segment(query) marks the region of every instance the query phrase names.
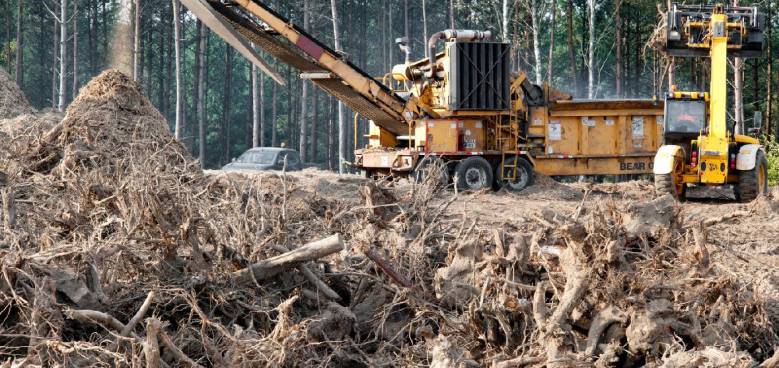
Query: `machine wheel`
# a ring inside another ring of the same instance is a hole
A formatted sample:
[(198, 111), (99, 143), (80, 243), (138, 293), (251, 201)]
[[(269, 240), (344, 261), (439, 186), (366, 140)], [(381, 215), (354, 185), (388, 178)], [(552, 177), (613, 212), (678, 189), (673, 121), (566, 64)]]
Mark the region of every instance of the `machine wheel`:
[(762, 151), (758, 151), (755, 166), (752, 170), (739, 172), (739, 182), (735, 189), (736, 199), (742, 202), (750, 202), (754, 200), (760, 195), (767, 193), (768, 183), (767, 161), (765, 155)]
[(437, 183), (442, 186), (448, 185), (449, 181), (449, 171), (446, 162), (440, 158), (435, 156), (425, 156), (418, 164), (413, 173), (413, 178), (416, 183), (421, 183), (425, 182), (427, 178), (433, 175), (437, 175)]
[(663, 196), (667, 194), (670, 194), (678, 200), (684, 200), (686, 193), (686, 184), (684, 183), (682, 178), (684, 170), (684, 161), (678, 157), (674, 161), (674, 168), (672, 173), (668, 174), (655, 174), (654, 178), (656, 191), (658, 196)]
[[(507, 177), (511, 176), (511, 172), (512, 168), (506, 168), (501, 170), (502, 165), (499, 165), (496, 171), (497, 175), (496, 181), (499, 187), (514, 191), (521, 191), (533, 184), (534, 176), (533, 167), (527, 159), (519, 157), (517, 163), (517, 177), (513, 180)], [(516, 159), (515, 157), (511, 157), (506, 160), (506, 165), (513, 165)]]
[(459, 162), (455, 169), (458, 190), (459, 189), (467, 191), (474, 190), (480, 190), (486, 188), (490, 188), (493, 182), (493, 170), (488, 161), (481, 157), (476, 156), (465, 159)]

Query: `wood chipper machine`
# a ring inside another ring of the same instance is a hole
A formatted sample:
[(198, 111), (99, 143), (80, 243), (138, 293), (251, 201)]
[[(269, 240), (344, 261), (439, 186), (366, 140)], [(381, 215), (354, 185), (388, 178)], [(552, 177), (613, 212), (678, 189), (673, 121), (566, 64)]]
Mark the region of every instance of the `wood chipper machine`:
[(655, 181), (658, 195), (671, 194), (680, 199), (684, 199), (687, 185), (706, 186), (718, 186), (733, 185), (737, 200), (750, 201), (766, 191), (768, 186), (766, 154), (758, 139), (737, 133), (736, 124), (728, 128), (728, 67), (729, 57), (754, 58), (763, 55), (765, 43), (763, 34), (764, 20), (756, 8), (696, 5), (692, 6), (674, 4), (668, 15), (667, 39), (666, 46), (668, 55), (679, 57), (709, 58), (711, 65), (709, 91), (691, 92), (670, 91), (665, 99), (664, 144), (658, 151), (654, 161)]
[[(425, 58), (398, 65), (381, 77), (373, 77), (353, 64), (341, 53), (334, 50), (259, 0), (181, 0), (183, 4), (208, 27), (279, 83), (284, 82), (261, 57), (254, 47), (261, 49), (278, 61), (300, 71), (299, 75), (333, 96), (356, 113), (371, 121), (366, 145), (356, 150), (351, 165), (371, 177), (386, 176), (420, 178), (439, 172), (441, 181), (453, 183), (465, 191), (499, 186), (520, 191), (532, 182), (534, 173), (564, 176), (595, 175), (639, 175), (652, 173), (652, 161), (661, 142), (662, 100), (577, 100), (548, 86), (534, 85), (523, 73), (511, 71), (510, 44), (491, 40), (491, 32), (474, 30), (445, 30), (434, 34), (429, 41)], [(408, 52), (408, 44), (400, 44)]]

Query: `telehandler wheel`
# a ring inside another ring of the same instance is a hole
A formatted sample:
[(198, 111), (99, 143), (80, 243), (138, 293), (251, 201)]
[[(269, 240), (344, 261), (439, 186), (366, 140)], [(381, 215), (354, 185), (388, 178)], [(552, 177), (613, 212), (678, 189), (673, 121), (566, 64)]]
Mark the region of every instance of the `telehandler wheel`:
[(684, 169), (684, 161), (678, 157), (674, 161), (674, 170), (669, 174), (655, 174), (654, 179), (656, 192), (658, 196), (662, 196), (670, 194), (678, 200), (683, 201), (686, 195), (686, 184), (684, 183), (682, 178)]
[[(496, 172), (496, 181), (499, 187), (518, 192), (523, 190), (533, 184), (534, 176), (533, 168), (529, 161), (521, 157), (517, 160), (513, 157), (511, 157), (506, 160), (505, 165), (498, 165)], [(513, 166), (516, 161), (516, 178), (512, 179), (511, 176), (513, 168), (509, 167), (506, 167), (501, 170), (501, 166)]]
[(766, 193), (768, 186), (768, 167), (765, 155), (762, 151), (758, 151), (755, 166), (752, 170), (746, 171), (739, 171), (738, 177), (739, 181), (735, 189), (736, 199), (741, 202), (750, 202), (756, 199), (757, 197)]
[(470, 191), (480, 190), (486, 188), (490, 188), (493, 182), (493, 170), (488, 161), (481, 157), (476, 156), (472, 157), (469, 157), (459, 162), (455, 168), (455, 172), (457, 183), (457, 188), (461, 190)]
[(418, 164), (412, 175), (413, 178), (416, 183), (420, 184), (426, 181), (426, 179), (432, 175), (435, 175), (437, 184), (441, 186), (445, 186), (449, 184), (450, 178), (448, 164), (442, 159), (435, 156), (425, 156)]

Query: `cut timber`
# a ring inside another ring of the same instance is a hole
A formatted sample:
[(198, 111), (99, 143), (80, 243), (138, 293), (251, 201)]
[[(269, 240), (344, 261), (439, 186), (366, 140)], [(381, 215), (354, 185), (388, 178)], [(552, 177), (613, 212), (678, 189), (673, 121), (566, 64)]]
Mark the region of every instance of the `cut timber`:
[(240, 284), (249, 284), (253, 282), (268, 279), (278, 274), (286, 269), (294, 267), (302, 263), (318, 259), (340, 251), (344, 249), (343, 241), (340, 234), (335, 235), (306, 245), (275, 257), (270, 258), (254, 264), (244, 269), (233, 273), (234, 280)]

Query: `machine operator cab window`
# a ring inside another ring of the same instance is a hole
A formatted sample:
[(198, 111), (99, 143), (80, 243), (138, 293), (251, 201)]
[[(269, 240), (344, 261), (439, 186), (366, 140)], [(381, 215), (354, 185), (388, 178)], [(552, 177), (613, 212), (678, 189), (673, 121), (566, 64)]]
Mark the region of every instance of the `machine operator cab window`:
[(707, 116), (706, 103), (704, 100), (678, 99), (672, 99), (670, 98), (666, 100), (665, 111), (665, 135), (666, 139), (686, 139), (698, 136), (706, 128)]

